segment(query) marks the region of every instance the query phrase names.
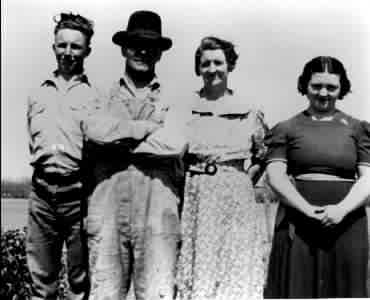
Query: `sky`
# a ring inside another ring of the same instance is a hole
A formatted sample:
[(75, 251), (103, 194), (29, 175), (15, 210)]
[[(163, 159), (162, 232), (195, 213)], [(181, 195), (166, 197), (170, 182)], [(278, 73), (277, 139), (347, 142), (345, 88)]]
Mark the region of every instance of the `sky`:
[(29, 164), (28, 140), (26, 126), (26, 103), (29, 92), (44, 81), (56, 67), (54, 55), (52, 49), (54, 23), (52, 17), (61, 12), (79, 13), (95, 21), (95, 34), (92, 41), (92, 52), (86, 61), (86, 71), (91, 81), (106, 90), (122, 75), (124, 64), (119, 48), (111, 42), (112, 35), (119, 30), (125, 30), (129, 16), (133, 12), (140, 9), (153, 10), (162, 15), (163, 35), (173, 39), (173, 48), (163, 54), (156, 71), (168, 90), (172, 89), (181, 101), (186, 101), (187, 95), (201, 87), (201, 79), (194, 74), (194, 53), (202, 37), (213, 35), (233, 42), (239, 55), (237, 66), (229, 77), (229, 85), (252, 106), (261, 108), (264, 112), (267, 123), (271, 126), (296, 114), (307, 106), (306, 98), (298, 94), (296, 87), (298, 78), (306, 62), (318, 55), (329, 55), (339, 58), (345, 66), (352, 84), (352, 92), (337, 104), (340, 109), (358, 118), (370, 121), (370, 22), (370, 0), (314, 0), (308, 1), (286, 0), (193, 0), (181, 1), (159, 0), (106, 0), (102, 1), (84, 0), (1, 0), (1, 178), (18, 178), (31, 176), (32, 170)]

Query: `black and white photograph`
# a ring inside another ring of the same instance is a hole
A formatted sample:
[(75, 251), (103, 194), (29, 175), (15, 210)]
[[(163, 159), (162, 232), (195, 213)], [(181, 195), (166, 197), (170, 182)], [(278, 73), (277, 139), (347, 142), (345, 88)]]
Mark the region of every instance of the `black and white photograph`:
[(180, 1), (158, 0), (31, 0), (1, 0), (1, 264), (0, 299), (9, 300), (209, 300), (368, 298), (370, 294), (370, 3), (366, 0), (314, 0), (308, 1), (282, 0), (196, 0)]

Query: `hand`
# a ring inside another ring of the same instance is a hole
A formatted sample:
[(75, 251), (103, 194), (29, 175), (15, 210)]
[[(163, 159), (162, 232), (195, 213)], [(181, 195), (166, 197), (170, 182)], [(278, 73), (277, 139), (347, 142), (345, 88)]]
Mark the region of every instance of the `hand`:
[(158, 124), (164, 124), (164, 123), (168, 109), (167, 110), (163, 109), (161, 109), (153, 112), (153, 114), (150, 119)]
[(324, 216), (321, 222), (324, 227), (329, 227), (334, 226), (338, 224), (342, 221), (346, 214), (344, 210), (338, 205), (328, 205), (324, 207)]
[(310, 204), (305, 208), (304, 213), (307, 217), (315, 219), (321, 222), (322, 222), (322, 220), (325, 216), (325, 210), (323, 207), (311, 205)]
[(253, 184), (253, 185), (257, 184), (257, 183), (262, 175), (261, 168), (262, 167), (258, 164), (256, 164), (249, 167), (247, 172)]
[(240, 158), (240, 153), (239, 153), (236, 151), (232, 151), (229, 149), (212, 149), (209, 153), (205, 154), (205, 161), (208, 163), (214, 163), (226, 161)]
[(248, 172), (247, 170), (249, 176), (253, 179), (256, 174), (257, 176), (257, 174), (261, 168), (260, 165), (256, 164), (248, 168)]
[(139, 121), (135, 121), (135, 126), (132, 134), (132, 138), (140, 141), (144, 139), (149, 135), (160, 128), (162, 126), (151, 121), (145, 120), (137, 120)]
[(217, 162), (221, 158), (221, 154), (219, 153), (215, 153), (210, 151), (206, 152), (207, 151), (201, 151), (203, 152), (198, 152), (192, 153), (193, 157), (204, 164), (212, 164)]
[(205, 159), (206, 164), (214, 164), (220, 161), (220, 160), (222, 156), (221, 154), (218, 154), (214, 153), (216, 154), (211, 154), (205, 155), (204, 159)]
[(142, 121), (145, 122), (145, 135), (143, 136), (147, 136), (151, 134), (157, 130), (162, 127), (161, 125), (151, 121)]

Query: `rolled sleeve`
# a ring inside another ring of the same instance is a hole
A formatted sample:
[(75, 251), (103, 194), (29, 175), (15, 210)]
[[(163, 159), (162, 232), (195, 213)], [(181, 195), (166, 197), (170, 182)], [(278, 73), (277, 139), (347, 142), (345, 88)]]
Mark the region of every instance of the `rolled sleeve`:
[(99, 142), (104, 143), (118, 142), (121, 140), (129, 138), (136, 140), (140, 140), (144, 139), (148, 132), (149, 125), (149, 121), (142, 121), (126, 120), (105, 114), (101, 114), (91, 117), (86, 120), (83, 125), (83, 130), (87, 139), (89, 139), (99, 143)]
[(122, 105), (119, 110), (107, 104), (109, 103), (102, 101), (98, 104), (91, 108), (81, 124), (82, 130), (86, 139), (94, 142), (103, 144), (108, 143), (118, 143), (129, 140), (142, 140), (146, 137), (151, 126), (151, 122), (143, 120), (133, 120), (128, 112)]

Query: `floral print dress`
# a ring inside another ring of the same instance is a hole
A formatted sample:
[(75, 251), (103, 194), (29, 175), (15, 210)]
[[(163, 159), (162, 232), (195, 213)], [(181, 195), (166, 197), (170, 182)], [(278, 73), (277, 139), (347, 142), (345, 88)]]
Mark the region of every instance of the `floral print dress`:
[(217, 171), (213, 176), (201, 172), (202, 162), (191, 164), (187, 173), (184, 202), (182, 214), (182, 243), (177, 272), (178, 300), (196, 300), (213, 299), (226, 300), (261, 299), (265, 275), (264, 250), (267, 238), (263, 205), (256, 203), (254, 191), (251, 180), (245, 171), (253, 158), (262, 158), (265, 152), (263, 141), (266, 129), (263, 119), (263, 115), (259, 110), (248, 109), (233, 95), (227, 95), (216, 101), (207, 101), (198, 96), (193, 107), (193, 118), (189, 125), (189, 152), (205, 156), (212, 154), (218, 156)]

